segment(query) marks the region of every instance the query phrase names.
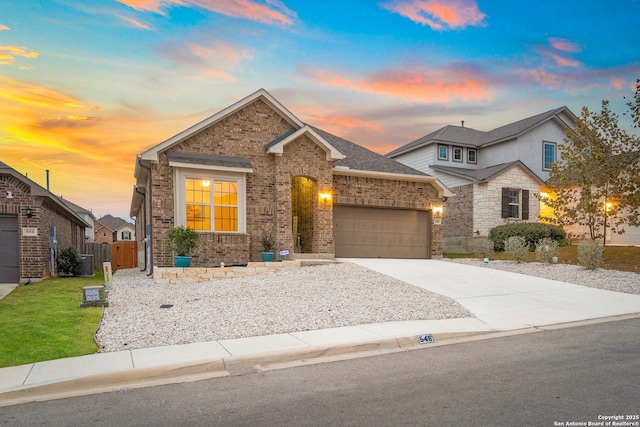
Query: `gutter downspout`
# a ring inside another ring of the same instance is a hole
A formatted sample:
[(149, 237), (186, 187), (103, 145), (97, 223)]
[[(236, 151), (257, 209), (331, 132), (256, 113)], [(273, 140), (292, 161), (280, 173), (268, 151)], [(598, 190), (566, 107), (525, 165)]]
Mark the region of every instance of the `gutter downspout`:
[[(137, 158), (139, 166), (148, 171), (148, 182), (149, 180), (148, 190), (150, 203), (148, 216), (152, 219), (152, 208), (153, 210), (152, 201), (152, 171), (150, 167), (144, 165), (142, 162), (141, 156), (138, 156)], [(149, 266), (149, 273), (146, 274), (149, 278), (153, 273), (153, 264), (152, 260), (153, 252), (153, 240), (151, 235), (152, 233), (152, 227), (150, 227), (151, 231), (149, 237), (149, 251), (151, 255), (151, 261)], [(146, 233), (147, 219), (145, 217), (145, 231)], [(142, 200), (146, 203), (146, 197)]]
[[(141, 195), (143, 203), (142, 204), (143, 213), (142, 217), (144, 226), (145, 233), (146, 231), (147, 218), (146, 211), (146, 196), (144, 192), (139, 191), (137, 184), (134, 187), (135, 192)], [(144, 250), (144, 269), (140, 271), (146, 271), (148, 267), (149, 267), (147, 263), (148, 257), (148, 246), (145, 241)], [(144, 239), (148, 238), (146, 235)]]

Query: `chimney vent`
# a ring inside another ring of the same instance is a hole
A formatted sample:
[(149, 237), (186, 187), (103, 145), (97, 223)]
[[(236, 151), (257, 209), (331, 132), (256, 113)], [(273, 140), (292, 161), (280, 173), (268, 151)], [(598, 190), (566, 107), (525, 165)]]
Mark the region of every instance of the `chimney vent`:
[(461, 127), (464, 127), (464, 120), (462, 120), (461, 123)]

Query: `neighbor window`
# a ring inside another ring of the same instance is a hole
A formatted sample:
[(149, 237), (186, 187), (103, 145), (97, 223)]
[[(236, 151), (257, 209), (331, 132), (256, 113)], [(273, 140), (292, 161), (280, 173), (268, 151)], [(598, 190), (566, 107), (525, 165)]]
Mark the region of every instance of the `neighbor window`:
[(553, 164), (556, 160), (556, 144), (551, 142), (543, 142), (543, 170), (550, 170)]
[(131, 235), (130, 231), (122, 231), (121, 236), (122, 234), (122, 240), (131, 240)]
[(529, 220), (529, 190), (524, 190), (508, 188), (502, 188), (502, 218), (511, 219), (516, 219)]
[(177, 172), (177, 178), (181, 185), (177, 190), (176, 210), (177, 210), (176, 224), (183, 225), (198, 231), (235, 232), (244, 232), (245, 225), (244, 214), (244, 193), (245, 183), (244, 174), (222, 173), (210, 173), (204, 172), (200, 174), (183, 170)]
[(462, 162), (463, 160), (463, 151), (462, 147), (453, 147), (452, 154), (452, 160), (455, 162)]
[(468, 149), (467, 152), (467, 162), (469, 163), (476, 164), (477, 162), (477, 153), (476, 149)]
[(438, 159), (441, 160), (447, 160), (448, 158), (448, 146), (446, 145), (438, 145)]

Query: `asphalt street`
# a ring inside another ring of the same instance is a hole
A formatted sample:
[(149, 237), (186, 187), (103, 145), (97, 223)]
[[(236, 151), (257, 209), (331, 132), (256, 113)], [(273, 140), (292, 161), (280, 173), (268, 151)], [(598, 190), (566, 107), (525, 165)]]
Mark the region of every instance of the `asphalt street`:
[(5, 407), (0, 412), (0, 424), (22, 426), (47, 425), (120, 425), (139, 426), (156, 425), (287, 426), (382, 426), (392, 425), (527, 426), (592, 425), (620, 416), (627, 425), (640, 425), (640, 375), (640, 318), (622, 321), (520, 334), (512, 336), (441, 346), (378, 356), (284, 369), (249, 373), (201, 381)]

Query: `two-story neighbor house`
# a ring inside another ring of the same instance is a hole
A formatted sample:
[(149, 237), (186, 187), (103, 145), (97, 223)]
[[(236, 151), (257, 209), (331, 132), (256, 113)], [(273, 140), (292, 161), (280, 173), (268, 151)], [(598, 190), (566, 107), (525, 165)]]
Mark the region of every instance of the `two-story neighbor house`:
[(135, 170), (136, 185), (133, 192), (130, 215), (136, 218), (140, 267), (164, 267), (173, 265), (172, 253), (167, 248), (169, 227), (182, 225), (191, 227), (200, 233), (200, 244), (191, 264), (196, 267), (242, 264), (260, 260), (261, 238), (266, 232), (274, 235), (276, 255), (287, 250), (293, 256), (300, 253), (321, 257), (388, 257), (421, 258), (441, 257), (441, 217), (442, 199), (451, 193), (436, 178), (302, 122), (269, 93), (261, 89), (199, 123), (139, 154)]
[(512, 221), (539, 221), (541, 205), (536, 195), (545, 191), (545, 182), (548, 178), (551, 165), (558, 159), (558, 147), (565, 141), (566, 129), (572, 127), (576, 117), (567, 107), (561, 107), (485, 132), (462, 126), (447, 126), (407, 144), (387, 154), (387, 156), (414, 168), (433, 175), (446, 185), (456, 196), (448, 200), (444, 205), (447, 217), (443, 221), (443, 236), (448, 252), (469, 249), (467, 244), (475, 236), (487, 236), (491, 228)]
[(135, 226), (124, 219), (107, 214), (96, 220), (95, 227), (95, 242), (100, 243), (110, 243), (120, 241), (135, 241)]

